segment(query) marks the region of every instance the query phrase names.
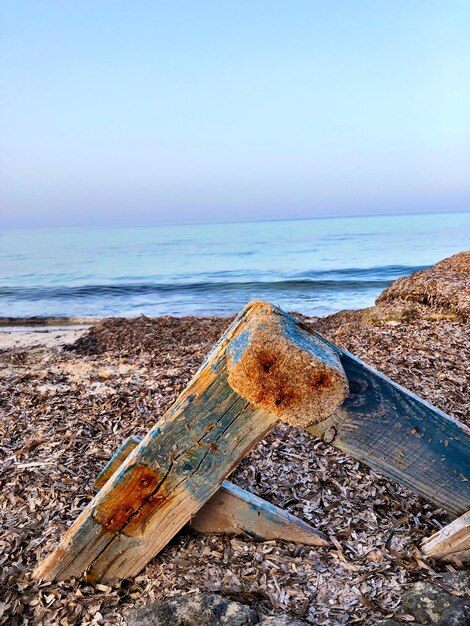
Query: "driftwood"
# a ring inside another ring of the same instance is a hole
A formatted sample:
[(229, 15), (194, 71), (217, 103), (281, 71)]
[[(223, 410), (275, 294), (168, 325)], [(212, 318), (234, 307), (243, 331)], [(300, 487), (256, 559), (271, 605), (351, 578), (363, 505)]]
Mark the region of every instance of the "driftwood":
[[(55, 551), (38, 566), (34, 576), (51, 580), (85, 575), (88, 581), (109, 580), (134, 576), (187, 523), (212, 532), (235, 532), (239, 529), (256, 535), (261, 522), (266, 526), (258, 536), (267, 537), (274, 527), (285, 524), (291, 529), (301, 521), (224, 481), (252, 446), (271, 430), (277, 419), (302, 427), (455, 514), (460, 514), (470, 509), (470, 433), (469, 429), (393, 382), (358, 359), (306, 328), (293, 317), (266, 303), (253, 302), (242, 311), (208, 357), (187, 388), (167, 413), (127, 457), (121, 449), (112, 462), (115, 468), (100, 491), (66, 534)], [(306, 524), (304, 530), (311, 535), (313, 530)]]
[(330, 543), (324, 534), (290, 513), (239, 487), (225, 480), (221, 487), (215, 494), (190, 521), (189, 526), (198, 533), (209, 533), (235, 535), (244, 533), (262, 541), (273, 540), (280, 540), (314, 546), (326, 546)]
[[(389, 379), (346, 351), (329, 342), (330, 347), (338, 354), (348, 379), (350, 394), (343, 404), (328, 418), (308, 428), (307, 430), (383, 474), (410, 488), (430, 501), (458, 516), (470, 509), (470, 429)], [(317, 337), (326, 340), (314, 332)]]
[(252, 447), (271, 430), (278, 418), (292, 425), (303, 427), (326, 418), (342, 403), (347, 394), (347, 382), (337, 354), (324, 342), (305, 331), (293, 317), (266, 303), (253, 302), (242, 311), (209, 355), (187, 388), (170, 409), (135, 449), (90, 503), (65, 535), (57, 548), (36, 568), (35, 577), (51, 580), (85, 576), (90, 581), (133, 577), (145, 566), (218, 490), (223, 481)]
[[(325, 535), (297, 517), (253, 494), (227, 481), (223, 481), (221, 486), (214, 496), (208, 500), (189, 522), (188, 527), (198, 533), (207, 534), (220, 534), (233, 535), (246, 534), (263, 541), (275, 539), (315, 546), (326, 546), (330, 543)], [(95, 488), (101, 488), (105, 484), (131, 452), (140, 444), (141, 438), (134, 436), (130, 436), (124, 442), (99, 475), (95, 482)]]
[(448, 560), (457, 560), (461, 562), (470, 562), (470, 510), (421, 543), (421, 549), (424, 555), (435, 559)]

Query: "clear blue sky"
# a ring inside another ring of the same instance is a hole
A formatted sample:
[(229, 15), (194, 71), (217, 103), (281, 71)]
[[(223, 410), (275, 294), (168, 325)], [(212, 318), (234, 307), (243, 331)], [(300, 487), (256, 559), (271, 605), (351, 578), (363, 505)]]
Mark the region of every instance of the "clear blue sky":
[(470, 210), (470, 3), (466, 0), (248, 0), (88, 1), (2, 0), (1, 5), (1, 220), (5, 226), (96, 224), (130, 224), (257, 219), (344, 214)]

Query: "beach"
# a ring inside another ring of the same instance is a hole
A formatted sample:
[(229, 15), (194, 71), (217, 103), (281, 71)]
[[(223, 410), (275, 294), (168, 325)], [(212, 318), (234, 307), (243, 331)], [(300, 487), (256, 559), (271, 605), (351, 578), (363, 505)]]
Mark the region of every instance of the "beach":
[(0, 173), (0, 626), (404, 626), (470, 626), (470, 245), (469, 2), (382, 2), (69, 2), (4, 0), (1, 12), (2, 97), (0, 115), (3, 156)]
[[(399, 606), (404, 591), (415, 581), (439, 580), (462, 569), (460, 564), (424, 561), (418, 549), (420, 541), (451, 521), (448, 513), (302, 430), (281, 425), (256, 446), (231, 476), (231, 481), (294, 514), (335, 539), (329, 548), (314, 548), (276, 541), (258, 542), (248, 537), (199, 536), (184, 530), (132, 581), (94, 587), (79, 582), (41, 583), (31, 580), (31, 571), (94, 495), (93, 480), (118, 446), (130, 435), (143, 436), (178, 396), (229, 323), (229, 317), (139, 317), (131, 319), (110, 317), (95, 324), (0, 328), (0, 354), (2, 489), (0, 550), (2, 598), (0, 624), (125, 624), (127, 609), (182, 592), (215, 591), (255, 607), (261, 616), (290, 614), (313, 624), (373, 624), (388, 617), (410, 621)], [(470, 426), (468, 375), (470, 369), (469, 296), (470, 253), (466, 253), (423, 276), (400, 279), (379, 298), (375, 307), (320, 317), (298, 315), (304, 323), (456, 419)]]

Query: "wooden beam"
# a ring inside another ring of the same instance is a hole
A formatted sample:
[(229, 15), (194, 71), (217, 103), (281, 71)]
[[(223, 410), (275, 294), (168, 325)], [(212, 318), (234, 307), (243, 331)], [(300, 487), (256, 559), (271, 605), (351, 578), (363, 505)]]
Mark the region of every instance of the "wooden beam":
[[(375, 470), (411, 489), (428, 500), (458, 516), (470, 508), (470, 429), (389, 379), (346, 351), (329, 342), (330, 347), (338, 354), (349, 382), (350, 394), (343, 404), (327, 419), (308, 428), (307, 430), (368, 465)], [(318, 333), (313, 333), (317, 338), (323, 338)]]
[(270, 540), (280, 540), (314, 546), (326, 546), (330, 543), (325, 535), (300, 519), (284, 510), (245, 490), (225, 480), (221, 487), (190, 521), (189, 527), (199, 533), (208, 534), (224, 534), (233, 535), (246, 534), (263, 541)]
[(278, 419), (302, 427), (325, 418), (342, 403), (347, 393), (347, 383), (338, 358), (331, 348), (305, 331), (293, 317), (266, 303), (256, 301), (245, 307), (207, 358), (187, 388), (163, 417), (152, 429), (90, 503), (64, 536), (56, 549), (36, 569), (33, 576), (49, 580), (86, 576), (89, 581), (107, 581), (135, 576), (197, 512), (217, 491), (224, 480), (252, 447), (270, 431)]
[(143, 438), (133, 435), (131, 435), (125, 439), (98, 475), (95, 481), (94, 485), (97, 490), (101, 489), (133, 451), (141, 442)]
[[(325, 546), (330, 545), (327, 536), (295, 516), (247, 491), (227, 481), (223, 481), (222, 485), (213, 497), (206, 502), (190, 521), (188, 526), (191, 530), (204, 534), (220, 534), (235, 535), (246, 534), (263, 541), (270, 540), (280, 540), (314, 546)], [(129, 436), (123, 443), (96, 479), (95, 486), (100, 489), (116, 471), (127, 457), (141, 442), (141, 438), (134, 436)]]
[(470, 562), (470, 511), (468, 511), (461, 516), (421, 543), (421, 550), (426, 557), (443, 560), (450, 560), (457, 559), (462, 562)]

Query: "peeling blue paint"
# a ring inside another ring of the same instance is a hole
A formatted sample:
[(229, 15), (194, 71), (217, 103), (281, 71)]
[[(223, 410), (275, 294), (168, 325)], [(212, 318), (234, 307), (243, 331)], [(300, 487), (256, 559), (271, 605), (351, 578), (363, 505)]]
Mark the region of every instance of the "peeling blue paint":
[(246, 329), (237, 335), (231, 342), (227, 348), (227, 354), (231, 357), (233, 366), (234, 364), (235, 366), (249, 346), (251, 342), (253, 333), (252, 329)]
[(288, 342), (311, 355), (315, 358), (325, 362), (330, 366), (337, 367), (339, 362), (337, 355), (327, 344), (300, 327), (296, 319), (292, 316), (286, 315), (282, 322), (282, 333)]
[[(429, 500), (455, 514), (460, 515), (470, 508), (470, 482), (464, 478), (470, 474), (470, 432), (467, 427), (414, 394), (393, 382), (349, 353), (337, 348), (341, 356), (341, 361), (352, 391), (337, 414), (328, 420), (329, 425), (334, 424), (336, 431), (334, 446), (361, 460), (374, 469), (408, 487)], [(308, 429), (317, 436), (322, 436), (324, 429), (321, 423)], [(421, 435), (422, 431), (427, 433), (425, 439)]]

